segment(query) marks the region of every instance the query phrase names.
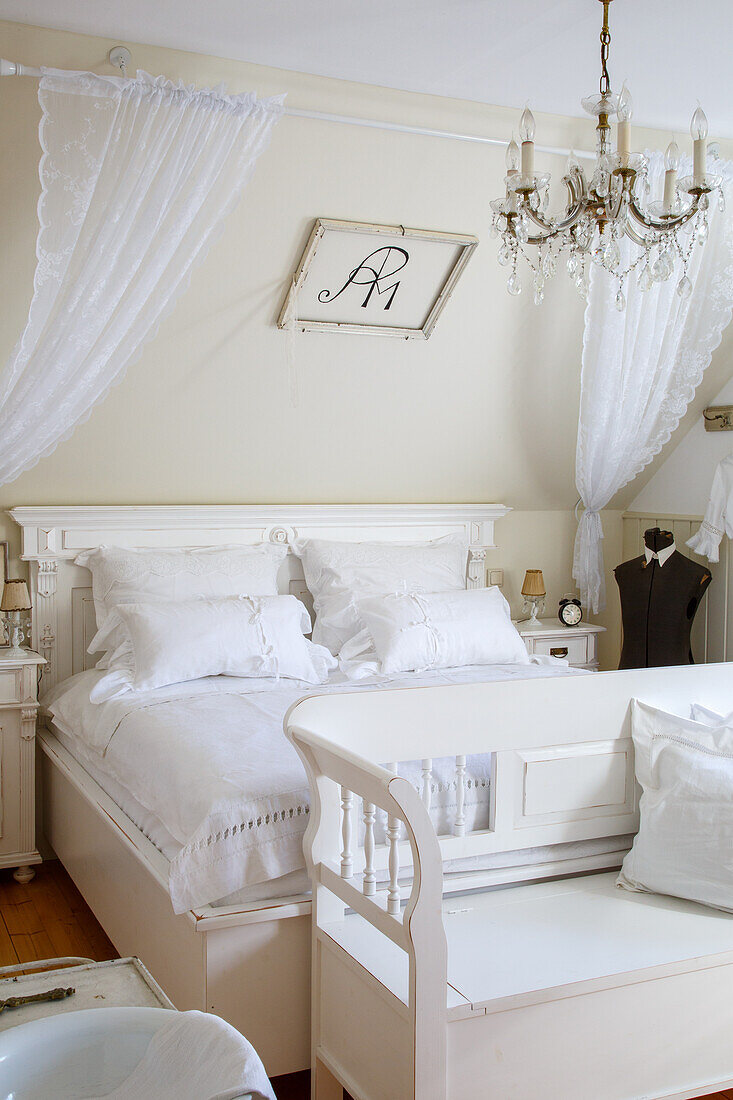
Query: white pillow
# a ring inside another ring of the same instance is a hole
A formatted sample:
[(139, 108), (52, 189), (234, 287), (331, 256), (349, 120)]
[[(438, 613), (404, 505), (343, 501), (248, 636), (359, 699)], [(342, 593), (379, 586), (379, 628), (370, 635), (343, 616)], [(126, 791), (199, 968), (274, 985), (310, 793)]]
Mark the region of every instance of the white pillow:
[(626, 855), (617, 883), (627, 889), (670, 894), (733, 913), (733, 725), (722, 725), (715, 728), (661, 711), (636, 700), (632, 702), (632, 735), (634, 740), (636, 776), (641, 786), (640, 827), (631, 851)]
[(369, 657), (368, 646), (376, 657), (376, 671), (384, 675), (402, 672), (475, 665), (490, 665), (512, 663), (526, 664), (530, 661), (525, 644), (511, 621), (509, 605), (497, 587), (430, 594), (395, 594), (364, 599), (358, 602), (358, 613), (366, 629), (341, 650), (341, 668), (352, 679), (364, 674), (356, 671)]
[(167, 685), (217, 675), (248, 677), (282, 676), (311, 683), (322, 683), (336, 663), (329, 651), (308, 641), (303, 634), (310, 629), (310, 619), (304, 605), (293, 595), (265, 597), (235, 597), (118, 605), (110, 616), (114, 627), (123, 634), (123, 641), (110, 657), (108, 673), (99, 680), (90, 693), (90, 700), (98, 703), (133, 690), (146, 691)]
[(733, 723), (733, 712), (725, 716), (719, 714), (700, 704), (692, 704), (690, 716), (692, 720), (708, 726), (729, 725)]
[[(158, 600), (187, 600), (202, 596), (215, 597), (246, 595), (277, 595), (277, 571), (288, 551), (282, 544), (261, 543), (249, 546), (232, 545), (216, 547), (160, 549), (131, 549), (112, 546), (100, 546), (81, 553), (74, 562), (91, 570), (97, 630), (102, 632), (112, 611), (117, 605)], [(113, 632), (107, 631), (104, 649), (116, 649), (124, 639), (120, 628)], [(102, 644), (98, 633), (89, 646), (88, 653), (101, 652)]]
[(416, 544), (365, 542), (333, 542), (314, 539), (298, 539), (293, 544), (293, 550), (301, 559), (308, 588), (313, 596), (316, 619), (313, 634), (313, 641), (328, 647), (334, 654), (362, 628), (356, 609), (356, 601), (365, 596), (401, 592), (436, 592), (466, 589), (467, 547), (464, 538), (456, 535)]

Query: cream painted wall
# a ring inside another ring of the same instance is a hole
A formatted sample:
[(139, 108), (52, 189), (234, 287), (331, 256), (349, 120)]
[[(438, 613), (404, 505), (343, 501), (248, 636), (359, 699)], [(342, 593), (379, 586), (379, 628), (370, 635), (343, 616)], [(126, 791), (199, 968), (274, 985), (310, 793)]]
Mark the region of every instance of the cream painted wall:
[[(296, 501), (504, 500), (518, 508), (566, 508), (574, 504), (573, 474), (582, 302), (563, 278), (554, 282), (542, 311), (534, 308), (529, 291), (516, 300), (504, 293), (507, 272), (496, 264), (496, 243), (488, 240), (489, 200), (503, 184), (503, 150), (483, 146), (291, 118), (282, 119), (225, 234), (193, 277), (190, 289), (118, 389), (53, 457), (0, 491), (4, 501), (84, 500), (97, 502)], [(301, 398), (299, 408), (289, 406), (285, 335), (274, 326), (283, 294), (316, 215), (475, 233), (482, 242), (429, 342), (339, 334), (301, 334), (297, 340)], [(133, 64), (202, 85), (225, 81), (231, 89), (256, 88), (262, 95), (285, 90), (294, 105), (507, 136), (517, 121), (508, 111), (353, 85), (154, 48), (133, 47)], [(3, 80), (0, 138), (6, 154), (0, 167), (6, 232), (0, 265), (0, 347), (9, 352), (23, 325), (32, 288), (38, 176), (36, 82)], [(109, 42), (6, 24), (2, 28), (3, 53), (31, 63), (102, 68)], [(569, 144), (592, 138), (575, 121), (551, 120), (541, 128), (543, 139)], [(547, 157), (557, 172), (563, 160)]]
[[(177, 309), (120, 384), (67, 443), (0, 492), (0, 509), (15, 504), (91, 503), (501, 501), (516, 509), (498, 530), (500, 549), (491, 555), (508, 573), (508, 593), (514, 596), (527, 565), (545, 568), (553, 613), (559, 595), (571, 588), (575, 450), (583, 304), (562, 274), (548, 287), (544, 308), (534, 308), (525, 271), (525, 293), (516, 300), (505, 294), (506, 271), (496, 264), (496, 243), (488, 240), (489, 200), (502, 188), (503, 151), (491, 147), (285, 117), (279, 125), (223, 238), (198, 270)], [(302, 334), (296, 340), (301, 403), (290, 406), (284, 336), (274, 325), (284, 293), (316, 215), (475, 233), (482, 242), (428, 343), (338, 334)], [(133, 46), (133, 66), (201, 85), (225, 82), (232, 91), (287, 92), (291, 105), (506, 138), (517, 123), (515, 111), (352, 84), (151, 47)], [(3, 236), (0, 264), (0, 355), (7, 356), (23, 327), (32, 290), (38, 184), (37, 83), (28, 78), (0, 82), (0, 184)], [(1, 54), (28, 64), (106, 71), (110, 41), (0, 22)], [(539, 116), (541, 142), (584, 149), (592, 145), (592, 130), (581, 120)], [(615, 512), (607, 524), (607, 562), (617, 564)], [(541, 164), (561, 176), (562, 158), (542, 154)], [(666, 143), (666, 136), (641, 134), (638, 142)], [(608, 619), (616, 632), (613, 593)], [(603, 644), (611, 654), (615, 632)]]
[[(542, 568), (547, 593), (545, 617), (555, 619), (560, 598), (575, 589), (571, 571), (576, 525), (572, 511), (514, 511), (496, 525), (497, 548), (487, 554), (487, 569), (505, 568), (503, 592), (510, 603), (513, 615), (518, 616), (522, 609), (521, 588), (526, 568)], [(607, 633), (601, 635), (599, 648), (602, 669), (617, 668), (620, 651), (620, 614), (616, 584), (613, 575), (613, 568), (623, 560), (621, 511), (602, 512), (608, 605), (606, 612), (590, 619), (607, 627)]]

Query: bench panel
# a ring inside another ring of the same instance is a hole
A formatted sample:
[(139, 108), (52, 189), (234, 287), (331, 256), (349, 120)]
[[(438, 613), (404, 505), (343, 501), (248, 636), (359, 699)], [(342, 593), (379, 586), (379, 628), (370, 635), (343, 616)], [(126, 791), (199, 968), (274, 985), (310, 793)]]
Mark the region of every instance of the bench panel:
[(448, 1097), (475, 1100), (589, 1100), (589, 1085), (592, 1081), (593, 1100), (657, 1100), (700, 1096), (729, 1085), (733, 1077), (733, 998), (733, 965), (729, 964), (494, 1014), (469, 1018), (448, 1025)]

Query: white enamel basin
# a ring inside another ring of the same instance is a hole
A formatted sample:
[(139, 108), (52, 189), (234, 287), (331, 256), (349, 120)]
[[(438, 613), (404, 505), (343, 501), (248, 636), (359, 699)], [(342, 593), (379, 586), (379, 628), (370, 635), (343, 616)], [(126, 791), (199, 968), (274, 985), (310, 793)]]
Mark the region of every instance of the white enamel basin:
[(75, 1100), (104, 1095), (122, 1084), (141, 1060), (154, 1033), (173, 1014), (172, 1010), (136, 1007), (118, 1008), (111, 1007), (61, 1013), (9, 1028), (0, 1034), (0, 1100)]

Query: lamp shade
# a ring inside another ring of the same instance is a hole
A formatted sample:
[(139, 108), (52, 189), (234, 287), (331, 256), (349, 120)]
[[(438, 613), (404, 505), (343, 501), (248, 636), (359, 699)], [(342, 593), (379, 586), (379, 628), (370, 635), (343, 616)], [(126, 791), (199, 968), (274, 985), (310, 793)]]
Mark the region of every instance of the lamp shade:
[(31, 610), (31, 603), (27, 585), (25, 581), (21, 579), (10, 579), (5, 582), (3, 590), (2, 600), (0, 603), (0, 611), (6, 612), (10, 611)]
[(542, 571), (538, 569), (526, 571), (521, 593), (524, 597), (544, 597), (546, 594), (544, 581)]

